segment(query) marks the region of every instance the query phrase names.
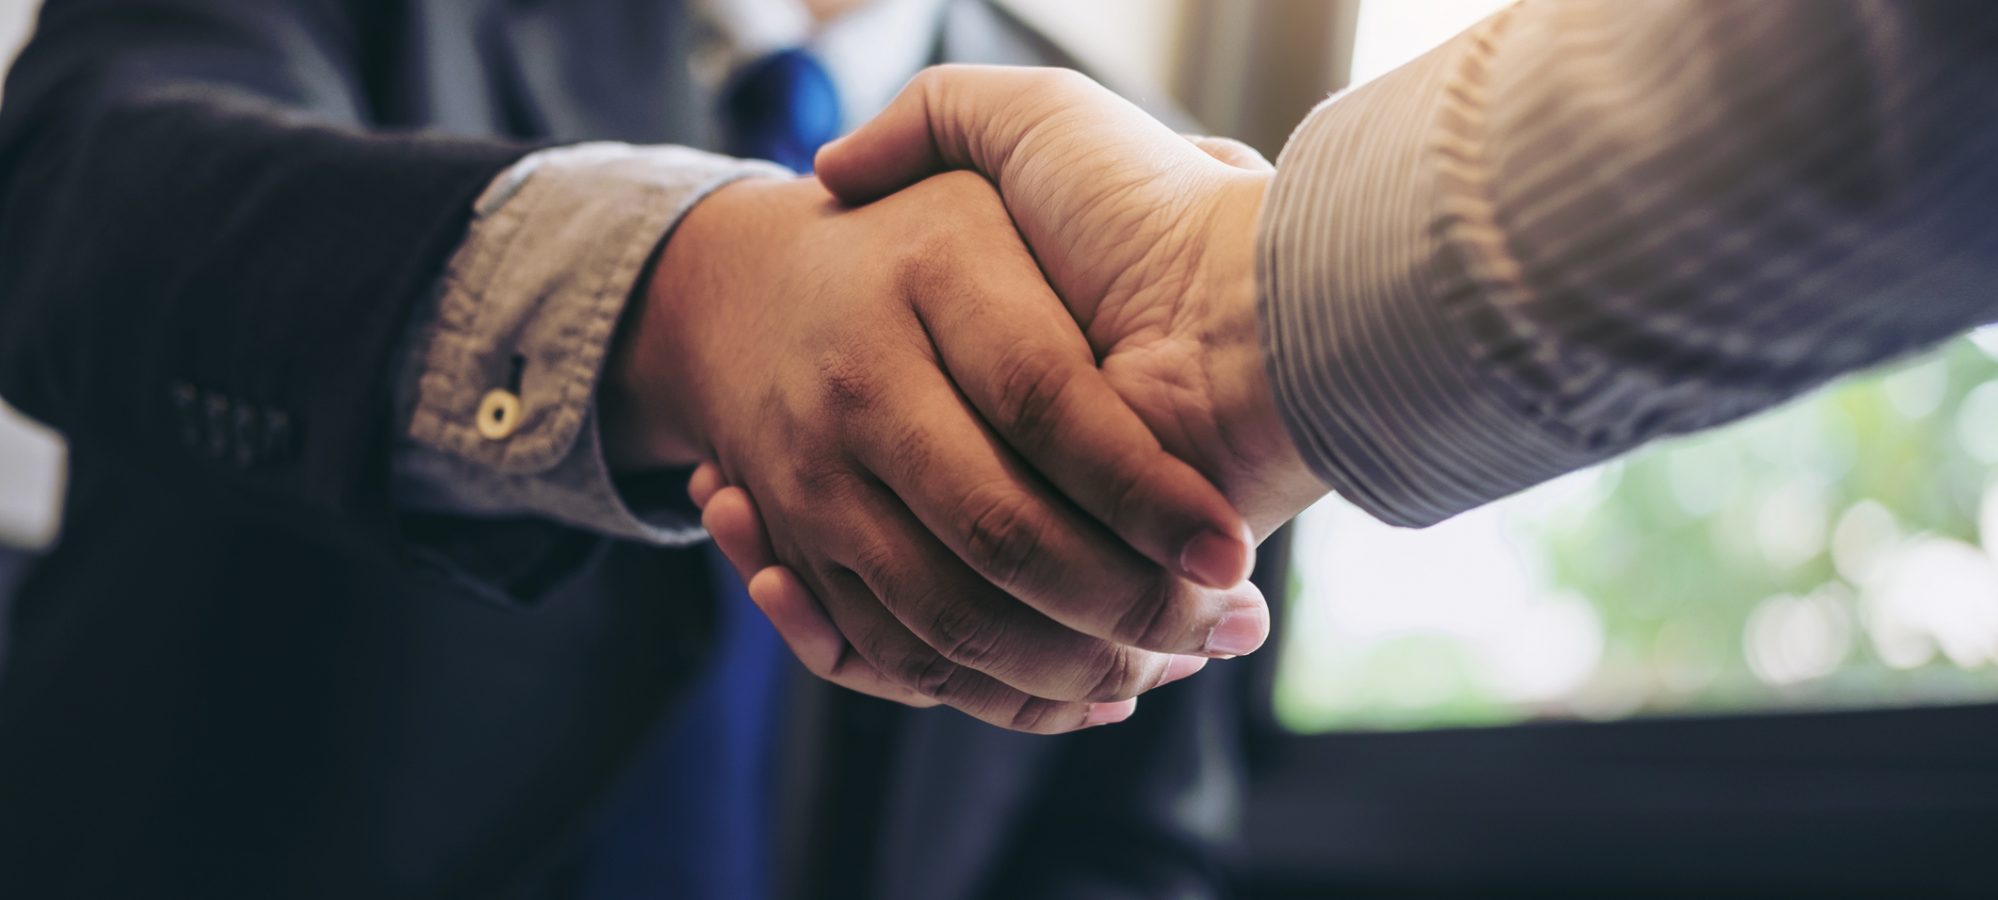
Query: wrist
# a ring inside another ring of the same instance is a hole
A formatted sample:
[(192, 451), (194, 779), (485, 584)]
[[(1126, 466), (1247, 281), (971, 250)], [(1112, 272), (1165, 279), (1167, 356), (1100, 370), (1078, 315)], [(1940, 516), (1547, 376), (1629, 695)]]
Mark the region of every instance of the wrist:
[(642, 287), (636, 288), (625, 317), (620, 323), (597, 395), (597, 410), (606, 463), (614, 473), (627, 474), (691, 464), (699, 460), (691, 428), (684, 424), (683, 416), (664, 410), (647, 387), (650, 383), (639, 360), (649, 355), (637, 349), (642, 331), (638, 323), (643, 319), (650, 291)]
[(666, 235), (646, 272), (639, 279), (616, 332), (599, 390), (598, 405), (608, 464), (616, 471), (636, 471), (691, 465), (713, 457), (696, 399), (705, 363), (699, 349), (710, 342), (708, 326), (728, 268), (737, 263), (747, 244), (730, 238), (739, 198), (756, 179), (743, 179), (715, 190), (690, 208)]
[(1203, 285), (1210, 307), (1208, 358), (1215, 395), (1215, 423), (1230, 455), (1241, 465), (1240, 475), (1223, 486), (1260, 538), (1322, 496), (1328, 488), (1309, 470), (1280, 414), (1261, 339), (1256, 250), (1261, 210), (1272, 176), (1264, 171), (1236, 176), (1221, 193), (1208, 240)]

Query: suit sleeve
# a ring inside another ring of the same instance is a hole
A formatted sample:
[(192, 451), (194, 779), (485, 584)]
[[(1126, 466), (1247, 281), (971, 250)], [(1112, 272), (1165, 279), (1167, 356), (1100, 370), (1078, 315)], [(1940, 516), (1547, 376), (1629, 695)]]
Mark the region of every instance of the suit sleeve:
[(363, 16), (382, 5), (214, 0), (49, 0), (38, 30), (10, 76), (0, 120), (0, 395), (65, 433), (79, 456), (113, 460), (159, 477), (241, 496), (292, 521), (353, 537), (385, 519), (393, 349), (413, 308), (433, 292), (445, 260), (461, 240), (476, 195), (527, 148), (504, 143), (370, 128), (370, 100), (357, 62), (369, 53)]
[(1282, 155), (1258, 234), (1259, 301), (1266, 358), (1281, 414), (1307, 462), (1344, 497), (1392, 524), (1422, 526), (1660, 437), (1717, 425), (1777, 403), (1841, 374), (1923, 347), (1998, 316), (1998, 91), (1998, 6), (1973, 0), (1700, 2), (1525, 0), (1402, 69), (1320, 106), (1297, 131)]

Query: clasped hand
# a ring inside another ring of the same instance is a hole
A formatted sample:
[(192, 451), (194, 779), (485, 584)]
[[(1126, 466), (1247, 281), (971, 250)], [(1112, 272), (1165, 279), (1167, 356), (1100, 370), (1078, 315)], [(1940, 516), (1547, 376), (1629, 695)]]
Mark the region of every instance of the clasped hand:
[(669, 240), (614, 352), (603, 399), (612, 452), (635, 465), (703, 463), (690, 489), (709, 529), (795, 655), (821, 678), (909, 704), (944, 703), (1005, 728), (1058, 733), (1129, 717), (1140, 693), (1197, 671), (1208, 659), (1252, 652), (1267, 638), (1268, 608), (1247, 578), (1255, 541), (1325, 490), (1305, 469), (1276, 416), (1255, 338), (1253, 227), (1269, 177), (1268, 163), (1232, 142), (1191, 143), (1081, 76), (1058, 70), (945, 67), (924, 72), (881, 117), (820, 154), (817, 180), (736, 182), (696, 205)]

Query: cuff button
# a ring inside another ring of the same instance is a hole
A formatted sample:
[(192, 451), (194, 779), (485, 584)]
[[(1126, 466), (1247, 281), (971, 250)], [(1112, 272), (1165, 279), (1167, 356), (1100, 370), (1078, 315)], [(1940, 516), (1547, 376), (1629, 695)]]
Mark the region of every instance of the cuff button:
[(483, 398), (477, 413), (477, 430), (486, 440), (499, 441), (512, 436), (518, 429), (523, 412), (520, 397), (508, 391), (496, 389), (487, 393)]

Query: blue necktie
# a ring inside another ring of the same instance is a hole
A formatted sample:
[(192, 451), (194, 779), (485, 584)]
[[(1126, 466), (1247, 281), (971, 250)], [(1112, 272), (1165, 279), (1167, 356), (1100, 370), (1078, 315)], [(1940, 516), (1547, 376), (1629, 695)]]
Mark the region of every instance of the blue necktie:
[[(611, 803), (581, 876), (580, 895), (588, 900), (671, 897), (689, 900), (760, 900), (773, 890), (775, 740), (781, 719), (784, 648), (778, 635), (751, 601), (723, 557), (709, 547), (719, 613), (713, 657), (670, 720), (648, 746)], [(839, 135), (841, 114), (834, 83), (822, 65), (804, 50), (786, 50), (761, 59), (732, 80), (721, 105), (726, 150), (734, 156), (769, 160), (806, 173), (818, 148)]]
[(726, 151), (734, 156), (770, 160), (800, 173), (811, 172), (813, 156), (821, 146), (839, 136), (842, 116), (837, 91), (829, 73), (813, 55), (799, 48), (775, 53), (747, 66), (732, 80), (723, 97), (722, 112)]

